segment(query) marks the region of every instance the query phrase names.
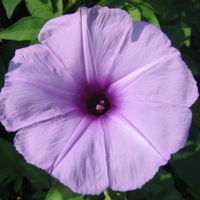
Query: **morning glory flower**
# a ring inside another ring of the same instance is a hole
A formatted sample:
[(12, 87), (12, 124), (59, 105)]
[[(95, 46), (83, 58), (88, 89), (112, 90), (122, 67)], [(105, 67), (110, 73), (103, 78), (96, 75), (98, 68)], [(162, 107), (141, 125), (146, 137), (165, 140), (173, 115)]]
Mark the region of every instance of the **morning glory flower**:
[(17, 131), (14, 143), (17, 150), (30, 163), (44, 170), (77, 193), (86, 194), (98, 194), (110, 187), (114, 190), (125, 191), (140, 188), (155, 175), (159, 168), (167, 163), (171, 155), (183, 147), (187, 139), (191, 121), (191, 112), (189, 108), (198, 97), (196, 83), (192, 76), (191, 72), (181, 58), (180, 52), (171, 46), (171, 43), (166, 35), (154, 25), (144, 22), (133, 22), (127, 13), (119, 9), (110, 9), (106, 7), (95, 7), (90, 9), (82, 8), (75, 14), (65, 15), (46, 22), (39, 35), (40, 44), (17, 50), (9, 66), (9, 70), (5, 77), (5, 84), (0, 95), (0, 120), (8, 131)]

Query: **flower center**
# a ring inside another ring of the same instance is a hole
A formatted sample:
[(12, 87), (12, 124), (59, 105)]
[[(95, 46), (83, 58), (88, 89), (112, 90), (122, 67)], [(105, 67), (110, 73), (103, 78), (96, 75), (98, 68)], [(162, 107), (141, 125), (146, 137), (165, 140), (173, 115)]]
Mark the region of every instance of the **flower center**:
[(106, 96), (102, 94), (100, 95), (94, 95), (89, 98), (87, 102), (87, 108), (90, 113), (96, 116), (98, 116), (102, 115), (107, 112), (110, 108), (110, 104)]

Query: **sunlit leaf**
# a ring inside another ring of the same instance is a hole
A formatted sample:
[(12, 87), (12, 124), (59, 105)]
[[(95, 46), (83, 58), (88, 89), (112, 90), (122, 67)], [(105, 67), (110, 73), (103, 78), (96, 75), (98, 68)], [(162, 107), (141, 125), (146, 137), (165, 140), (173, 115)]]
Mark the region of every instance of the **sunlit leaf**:
[(182, 30), (183, 28), (184, 36), (184, 43), (188, 48), (190, 46), (190, 42), (191, 32), (191, 28), (189, 27), (183, 27)]
[(105, 198), (105, 200), (111, 200), (111, 198), (108, 193), (108, 191), (106, 191), (104, 192)]
[(48, 19), (62, 15), (63, 6), (62, 1), (63, 0), (25, 0), (27, 7), (30, 13), (33, 17), (39, 17), (48, 20)]
[(83, 197), (74, 193), (69, 189), (60, 183), (58, 181), (51, 189), (47, 195), (46, 199), (44, 200), (67, 200), (65, 199), (70, 200), (83, 200)]
[(27, 17), (20, 19), (20, 20), (8, 28), (0, 32), (0, 38), (2, 39), (11, 40), (22, 41), (27, 40), (31, 41), (35, 40), (42, 26), (44, 25), (45, 21), (44, 19), (36, 17)]
[(124, 8), (131, 16), (133, 21), (140, 21), (141, 19), (141, 14), (138, 8), (136, 7), (132, 4), (126, 3)]
[(34, 39), (36, 40), (31, 41), (30, 45), (39, 44), (41, 43), (39, 42), (38, 38)]
[(160, 28), (160, 25), (158, 20), (156, 16), (153, 12), (152, 10), (147, 7), (143, 5), (138, 5), (138, 9), (140, 10), (142, 17), (142, 19), (149, 22), (154, 24), (158, 27)]

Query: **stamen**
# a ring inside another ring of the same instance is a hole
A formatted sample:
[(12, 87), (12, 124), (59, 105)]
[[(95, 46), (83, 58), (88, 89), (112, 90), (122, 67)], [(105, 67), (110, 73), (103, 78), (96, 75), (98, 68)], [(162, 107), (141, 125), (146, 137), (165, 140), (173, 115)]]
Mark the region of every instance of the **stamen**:
[(102, 113), (105, 108), (102, 104), (101, 106), (101, 101), (100, 104), (97, 104), (96, 108), (95, 108), (97, 112)]
[(107, 112), (110, 108), (110, 104), (108, 100), (104, 94), (99, 94), (95, 95), (95, 94), (93, 95), (88, 98), (86, 103), (87, 107), (87, 108), (89, 112), (90, 113), (96, 116), (98, 116), (102, 115)]
[(104, 99), (103, 101), (102, 99), (99, 103), (101, 104), (99, 105), (104, 105), (105, 103)]

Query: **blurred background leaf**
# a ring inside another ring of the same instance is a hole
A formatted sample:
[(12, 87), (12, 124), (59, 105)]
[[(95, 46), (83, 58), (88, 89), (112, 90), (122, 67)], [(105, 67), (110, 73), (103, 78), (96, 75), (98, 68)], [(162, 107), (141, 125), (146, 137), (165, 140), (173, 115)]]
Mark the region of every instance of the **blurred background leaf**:
[(2, 2), (6, 11), (7, 17), (10, 18), (12, 17), (14, 11), (17, 6), (22, 0), (2, 0)]
[(111, 8), (121, 8), (125, 5), (125, 1), (123, 0), (114, 0), (116, 1), (110, 0), (104, 0), (100, 1), (97, 5), (98, 6), (107, 6)]

